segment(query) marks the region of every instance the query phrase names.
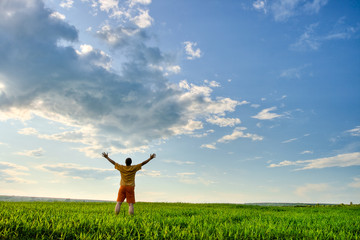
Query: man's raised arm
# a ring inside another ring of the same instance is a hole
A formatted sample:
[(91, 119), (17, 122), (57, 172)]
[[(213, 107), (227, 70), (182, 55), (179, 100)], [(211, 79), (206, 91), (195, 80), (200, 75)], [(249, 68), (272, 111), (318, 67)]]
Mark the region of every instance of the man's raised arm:
[(141, 167), (142, 166), (146, 164), (151, 160), (156, 157), (156, 154), (154, 153), (150, 155), (149, 159), (148, 159), (141, 163)]
[(114, 165), (117, 163), (108, 157), (108, 153), (103, 152), (102, 155), (102, 156), (108, 160), (108, 161)]

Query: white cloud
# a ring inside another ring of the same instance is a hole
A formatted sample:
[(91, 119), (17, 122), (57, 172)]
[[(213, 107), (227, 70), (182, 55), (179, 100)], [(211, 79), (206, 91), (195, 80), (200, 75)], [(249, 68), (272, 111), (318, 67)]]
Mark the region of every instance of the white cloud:
[(198, 184), (209, 185), (215, 183), (214, 181), (204, 179), (203, 177), (195, 177), (196, 175), (196, 173), (192, 172), (184, 172), (182, 173), (177, 173), (178, 178), (179, 176), (179, 180), (181, 183), (192, 184)]
[(22, 128), (24, 129), (20, 129), (18, 132), (19, 134), (26, 135), (36, 135), (38, 133), (36, 129), (32, 128)]
[(276, 0), (271, 3), (270, 9), (274, 17), (275, 21), (285, 21), (294, 16), (304, 14), (314, 14), (319, 12), (321, 8), (327, 4), (327, 0)]
[(206, 130), (206, 132), (194, 134), (190, 136), (200, 138), (205, 137), (212, 133), (214, 133), (214, 130), (212, 129), (208, 129), (210, 130)]
[(184, 42), (185, 47), (185, 51), (187, 55), (187, 59), (192, 60), (196, 58), (200, 58), (201, 56), (201, 51), (198, 47), (197, 49), (194, 48), (198, 45), (197, 44), (196, 42), (185, 41), (187, 42)]
[(195, 164), (195, 162), (189, 161), (172, 160), (163, 160), (163, 162), (169, 163), (173, 163), (179, 165), (191, 165)]
[(139, 15), (136, 16), (131, 19), (131, 21), (135, 23), (139, 28), (146, 28), (151, 26), (153, 21), (154, 21), (152, 17), (149, 15), (149, 11), (147, 10), (145, 10), (139, 9), (140, 12)]
[(178, 65), (174, 65), (166, 67), (166, 70), (171, 73), (176, 74), (180, 73), (181, 71), (181, 67)]
[(170, 129), (176, 134), (174, 135), (187, 134), (191, 134), (196, 130), (202, 129), (203, 127), (203, 125), (201, 121), (199, 121), (189, 120), (186, 125), (177, 126)]
[(305, 150), (300, 153), (301, 154), (313, 154), (313, 151), (307, 150)]
[(78, 164), (68, 163), (60, 163), (58, 164), (43, 164), (37, 167), (39, 170), (54, 173), (60, 176), (69, 177), (75, 179), (96, 179), (100, 180), (105, 179), (114, 175), (115, 174), (111, 174), (117, 171), (113, 169), (107, 169), (91, 167), (86, 167)]
[(214, 144), (203, 144), (202, 143), (201, 148), (216, 149), (218, 149), (216, 147), (216, 143), (212, 143)]
[(340, 18), (334, 25), (331, 31), (323, 35), (318, 34), (316, 31), (319, 26), (319, 23), (310, 24), (305, 30), (305, 32), (298, 38), (296, 42), (290, 45), (290, 50), (303, 51), (311, 50), (315, 51), (319, 49), (322, 44), (328, 41), (340, 40), (344, 40), (353, 38), (356, 33), (360, 30), (360, 25), (353, 26), (345, 24), (344, 19)]
[(110, 12), (111, 10), (116, 11), (114, 10), (118, 9), (119, 1), (117, 0), (98, 0), (99, 5), (101, 10), (103, 11)]
[(300, 166), (302, 167), (296, 170), (318, 169), (320, 169), (330, 167), (343, 167), (356, 166), (360, 166), (360, 152), (355, 152), (353, 153), (341, 154), (331, 157), (321, 158), (309, 160), (289, 161), (284, 161), (277, 164), (270, 164), (269, 166), (270, 168), (274, 167), (293, 166)]
[(219, 139), (217, 142), (224, 143), (235, 140), (239, 138), (249, 138), (253, 141), (259, 141), (263, 140), (263, 137), (255, 134), (248, 133), (244, 133), (244, 129), (245, 130), (247, 129), (244, 127), (238, 127), (234, 129), (234, 130), (231, 135), (226, 135)]
[(0, 162), (0, 181), (8, 183), (23, 183), (28, 184), (35, 183), (34, 181), (25, 179), (18, 176), (24, 176), (29, 175), (29, 168), (25, 167), (24, 166), (8, 162)]
[(130, 6), (133, 6), (137, 4), (147, 5), (151, 4), (152, 0), (130, 0)]
[(290, 49), (295, 50), (318, 50), (321, 44), (321, 42), (318, 36), (316, 36), (315, 31), (319, 24), (317, 23), (316, 23), (308, 26), (305, 31), (299, 38), (295, 43), (290, 46)]
[(40, 148), (33, 150), (27, 150), (20, 152), (15, 153), (18, 155), (19, 155), (31, 157), (42, 157), (44, 155), (44, 151), (40, 146)]
[(345, 131), (346, 133), (350, 133), (350, 135), (355, 136), (360, 136), (360, 126), (357, 126), (353, 129)]
[(302, 74), (302, 69), (303, 71), (304, 67), (298, 67), (294, 68), (291, 68), (284, 70), (280, 73), (280, 77), (284, 78), (293, 79), (300, 79)]
[(257, 1), (253, 2), (252, 6), (257, 10), (262, 11), (266, 14), (268, 10), (267, 9), (267, 5), (266, 7), (267, 1), (268, 0), (255, 0)]
[(65, 20), (66, 19), (65, 15), (62, 14), (58, 12), (54, 12), (49, 15), (52, 19), (53, 18), (61, 20)]
[(268, 108), (264, 109), (256, 115), (251, 117), (254, 118), (261, 120), (269, 120), (281, 117), (282, 115), (270, 112), (271, 111), (278, 109), (275, 107), (270, 107), (272, 108)]
[(99, 0), (97, 1), (93, 0), (88, 2), (90, 2), (96, 16), (98, 10), (102, 11), (107, 13), (109, 18), (118, 19), (121, 27), (131, 24), (135, 27), (142, 28), (146, 28), (152, 25), (153, 19), (149, 14), (149, 10), (144, 9), (145, 6), (150, 4), (152, 0), (131, 0), (127, 1), (111, 0)]
[(213, 117), (206, 119), (206, 121), (212, 124), (217, 125), (221, 127), (232, 127), (236, 125), (241, 123), (241, 120), (237, 118), (222, 118), (217, 116), (213, 116)]
[(311, 1), (306, 2), (304, 6), (304, 10), (309, 12), (310, 13), (318, 13), (322, 7), (326, 5), (328, 1), (329, 0), (313, 0), (311, 3)]
[(221, 86), (220, 83), (219, 83), (215, 81), (204, 80), (204, 83), (209, 85), (209, 86), (214, 88), (215, 87), (220, 87)]
[(283, 143), (288, 143), (298, 140), (298, 138), (291, 138), (293, 139), (289, 139), (282, 142)]
[(360, 188), (360, 177), (354, 177), (353, 180), (354, 181), (350, 183), (349, 186), (353, 188)]
[(72, 0), (62, 0), (60, 4), (60, 7), (65, 8), (72, 8), (73, 6), (74, 1)]
[(156, 170), (151, 170), (143, 169), (139, 171), (137, 175), (140, 176), (146, 176), (155, 177), (159, 177), (161, 176), (161, 172)]
[(307, 184), (303, 186), (297, 187), (296, 191), (295, 189), (295, 194), (300, 197), (307, 198), (311, 199), (311, 195), (315, 194), (313, 193), (324, 192), (326, 191), (330, 188), (328, 184), (324, 183), (319, 183), (321, 184)]

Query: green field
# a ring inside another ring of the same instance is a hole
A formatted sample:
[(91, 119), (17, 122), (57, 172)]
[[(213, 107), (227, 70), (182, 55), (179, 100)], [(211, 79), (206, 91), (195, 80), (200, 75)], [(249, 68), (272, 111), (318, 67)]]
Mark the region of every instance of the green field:
[(360, 239), (360, 206), (339, 205), (321, 206), (288, 206), (280, 207), (225, 204), (193, 204), (171, 203), (135, 203), (135, 216), (128, 216), (127, 212), (128, 206), (124, 203), (119, 216), (114, 215), (114, 203), (72, 202), (0, 202), (0, 239)]

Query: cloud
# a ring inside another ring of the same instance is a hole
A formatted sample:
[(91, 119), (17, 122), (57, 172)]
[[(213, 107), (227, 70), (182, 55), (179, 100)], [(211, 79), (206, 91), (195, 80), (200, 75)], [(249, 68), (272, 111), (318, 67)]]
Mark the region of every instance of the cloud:
[(301, 154), (313, 154), (313, 151), (307, 150), (305, 150), (300, 153)]
[[(269, 8), (270, 8), (272, 14), (273, 14), (275, 21), (285, 21), (294, 16), (304, 14), (314, 14), (319, 12), (322, 7), (326, 5), (328, 1), (326, 0), (275, 0), (273, 2)], [(264, 2), (264, 6), (265, 8), (265, 4)]]
[(360, 188), (360, 177), (354, 177), (353, 180), (354, 181), (350, 183), (349, 186), (353, 188)]
[(152, 170), (143, 169), (139, 171), (137, 175), (140, 176), (146, 176), (155, 177), (159, 177), (161, 176), (161, 172), (160, 171)]
[(272, 108), (268, 108), (264, 109), (256, 115), (251, 117), (254, 118), (261, 120), (269, 120), (281, 117), (282, 115), (274, 113), (269, 112), (278, 109), (275, 107), (270, 107)]
[(36, 129), (29, 127), (31, 128), (24, 128), (19, 130), (18, 133), (24, 135), (36, 135), (38, 133)]
[(81, 165), (77, 164), (67, 163), (60, 163), (58, 164), (45, 164), (38, 166), (39, 171), (40, 170), (45, 171), (57, 174), (61, 176), (68, 177), (70, 177), (74, 179), (94, 179), (101, 180), (105, 179), (114, 175), (115, 174), (110, 174), (116, 171), (113, 170), (115, 169), (108, 169), (89, 167), (85, 167)]
[(328, 0), (315, 0), (311, 1), (313, 2), (309, 1), (304, 4), (304, 10), (309, 12), (310, 13), (317, 13), (319, 12), (321, 8), (327, 4)]
[(293, 166), (302, 166), (296, 170), (318, 169), (326, 168), (331, 167), (341, 167), (360, 166), (360, 152), (356, 152), (352, 153), (341, 154), (331, 157), (314, 159), (310, 160), (288, 161), (283, 161), (277, 164), (270, 164), (269, 166), (270, 168), (274, 167)]
[(312, 183), (302, 186), (298, 187), (295, 191), (295, 193), (297, 196), (311, 199), (312, 198), (311, 195), (315, 194), (313, 193), (323, 192), (327, 191), (330, 188), (328, 184), (324, 183), (316, 184), (310, 184)]
[(131, 0), (130, 6), (133, 6), (137, 4), (149, 5), (152, 1), (153, 0)]
[(293, 139), (289, 139), (282, 142), (283, 143), (288, 143), (298, 140), (298, 138), (291, 138)]
[(146, 28), (151, 26), (153, 21), (154, 21), (152, 17), (149, 15), (149, 11), (147, 10), (143, 10), (139, 9), (140, 12), (139, 15), (136, 16), (131, 19), (139, 28)]
[(309, 65), (307, 65), (299, 67), (291, 68), (284, 70), (280, 73), (280, 77), (282, 78), (291, 79), (300, 79), (303, 74), (303, 70)]
[(149, 14), (149, 10), (143, 8), (150, 4), (152, 0), (132, 0), (128, 1), (110, 0), (92, 0), (88, 1), (93, 9), (95, 16), (99, 10), (106, 13), (110, 19), (115, 19), (120, 21), (118, 22), (126, 23), (126, 25), (132, 25), (142, 29), (147, 28), (151, 26), (154, 20)]
[(296, 42), (290, 45), (290, 50), (301, 51), (315, 51), (319, 49), (323, 43), (330, 41), (339, 40), (344, 40), (353, 38), (358, 31), (359, 33), (360, 27), (360, 23), (355, 26), (347, 25), (345, 22), (344, 18), (340, 18), (334, 25), (332, 30), (322, 35), (317, 33), (316, 31), (319, 26), (319, 23), (313, 23), (306, 27), (305, 31), (296, 41)]
[(23, 183), (28, 184), (35, 183), (34, 181), (21, 178), (21, 177), (18, 176), (24, 176), (29, 175), (29, 169), (26, 167), (16, 164), (8, 162), (0, 162), (0, 181), (8, 183)]
[(177, 173), (178, 178), (181, 183), (192, 184), (198, 184), (209, 185), (215, 183), (214, 181), (209, 180), (205, 179), (202, 177), (195, 177), (196, 175), (196, 173), (192, 172), (185, 172), (181, 173)]
[(212, 124), (217, 125), (221, 127), (232, 127), (236, 125), (241, 123), (241, 120), (237, 118), (223, 118), (216, 116), (214, 116), (211, 118), (206, 119), (206, 121)]
[(44, 155), (44, 151), (40, 146), (40, 148), (33, 150), (27, 150), (20, 152), (15, 153), (18, 155), (19, 155), (31, 157), (42, 157)]
[(192, 165), (196, 163), (191, 161), (187, 161), (171, 160), (163, 160), (163, 162), (169, 163), (173, 163), (179, 165)]
[(101, 30), (96, 31), (96, 35), (101, 39), (105, 41), (108, 45), (114, 49), (127, 47), (128, 46), (135, 41), (137, 43), (141, 42), (140, 43), (148, 38), (146, 34), (143, 30), (136, 28), (132, 27), (128, 27), (118, 26), (114, 28), (108, 24), (104, 24), (100, 29)]
[(212, 143), (214, 144), (203, 144), (202, 143), (201, 148), (216, 149), (218, 149), (216, 147), (216, 143)]
[(62, 0), (60, 3), (60, 7), (64, 8), (68, 8), (68, 9), (73, 7), (73, 5), (74, 1), (72, 0)]
[(220, 83), (219, 83), (215, 81), (204, 80), (204, 83), (209, 85), (209, 86), (214, 88), (215, 87), (220, 87), (221, 86)]
[(265, 0), (255, 0), (257, 1), (253, 2), (252, 6), (257, 10), (262, 11), (266, 14), (268, 10), (266, 5), (267, 3), (267, 1)]
[(345, 131), (347, 133), (348, 133), (352, 136), (360, 136), (360, 126), (357, 126), (353, 129)]
[(185, 41), (187, 42), (184, 42), (185, 47), (185, 51), (187, 55), (187, 59), (192, 60), (196, 58), (200, 58), (201, 56), (201, 51), (198, 47), (197, 49), (194, 48), (198, 45), (197, 44), (196, 42)]
[[(169, 82), (163, 72), (151, 66), (162, 66), (169, 71), (178, 72), (179, 68), (171, 62), (171, 58), (157, 47), (147, 46), (146, 42), (149, 38), (143, 29), (135, 24), (124, 26), (120, 24), (115, 28), (109, 24), (104, 25), (95, 34), (113, 49), (124, 52), (124, 60), (120, 69), (113, 70), (110, 56), (88, 44), (81, 44), (79, 50), (71, 46), (78, 41), (78, 29), (61, 19), (52, 17), (53, 11), (45, 7), (41, 0), (5, 0), (0, 11), (0, 51), (3, 55), (0, 59), (0, 82), (1, 86), (0, 105), (0, 120), (17, 119), (25, 122), (35, 117), (39, 117), (63, 124), (67, 128), (73, 129), (53, 134), (43, 134), (40, 129), (29, 128), (18, 133), (32, 135), (44, 139), (79, 143), (85, 145), (76, 148), (90, 157), (97, 157), (99, 152), (108, 149), (114, 154), (146, 150), (154, 139), (166, 139), (174, 135), (191, 134), (204, 127), (202, 121), (216, 116), (225, 118), (226, 113), (235, 111), (235, 107), (244, 103), (225, 97), (213, 97), (211, 92), (216, 82), (206, 85), (195, 85), (184, 80), (178, 84)], [(113, 13), (117, 8), (118, 1), (108, 1), (102, 0), (94, 7)], [(201, 50), (194, 50), (194, 57), (199, 56)]]
[(299, 37), (297, 41), (290, 46), (290, 49), (295, 50), (318, 50), (321, 44), (321, 42), (320, 38), (315, 35), (315, 30), (318, 26), (319, 24), (317, 23), (315, 23), (308, 26), (303, 34)]
[(263, 137), (255, 134), (247, 133), (242, 132), (247, 129), (243, 127), (238, 127), (234, 129), (234, 130), (231, 135), (226, 135), (219, 139), (217, 142), (223, 143), (235, 140), (239, 138), (249, 138), (253, 141), (259, 141), (263, 140)]
[(65, 15), (62, 14), (58, 12), (54, 12), (50, 14), (50, 17), (61, 20), (65, 20), (66, 19)]

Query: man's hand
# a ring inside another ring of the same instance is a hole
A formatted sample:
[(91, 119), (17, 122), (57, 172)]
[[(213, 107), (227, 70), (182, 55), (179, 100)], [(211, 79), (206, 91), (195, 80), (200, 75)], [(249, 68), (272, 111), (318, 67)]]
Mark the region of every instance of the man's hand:
[(108, 157), (108, 153), (103, 152), (102, 155), (102, 156), (108, 160), (108, 161), (114, 165), (117, 163)]
[(156, 157), (156, 155), (154, 152), (152, 155), (151, 153), (149, 158), (150, 159), (148, 159), (141, 163), (142, 166), (146, 164), (151, 160)]

